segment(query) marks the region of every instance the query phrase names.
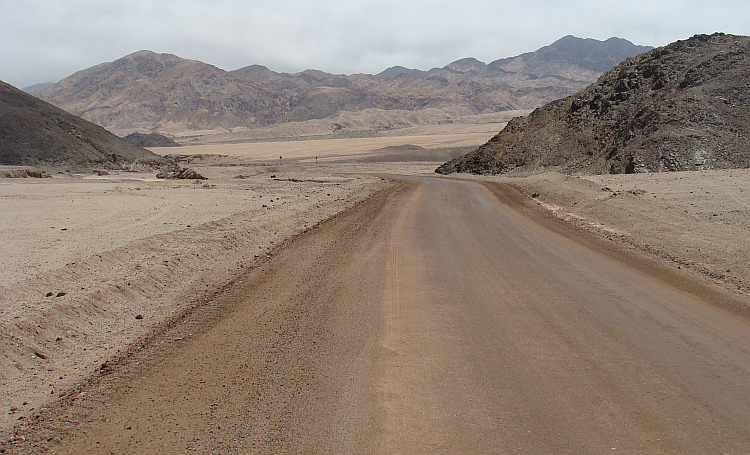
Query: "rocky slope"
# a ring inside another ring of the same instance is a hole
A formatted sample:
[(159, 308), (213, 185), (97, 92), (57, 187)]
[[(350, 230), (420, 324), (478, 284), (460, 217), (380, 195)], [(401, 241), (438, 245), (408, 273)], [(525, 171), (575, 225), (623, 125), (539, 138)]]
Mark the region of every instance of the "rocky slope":
[(124, 130), (147, 131), (193, 130), (230, 129), (243, 126), (267, 125), (285, 117), (285, 101), (275, 92), (246, 78), (238, 77), (211, 65), (166, 54), (158, 54), (148, 51), (140, 51), (111, 63), (105, 63), (79, 72), (43, 90), (33, 93), (41, 98), (70, 112), (114, 131)]
[(529, 170), (555, 166), (567, 172), (612, 173), (649, 172), (750, 167), (750, 144), (746, 139), (750, 134), (750, 38), (718, 34), (698, 35), (626, 60), (583, 91), (535, 110), (527, 117), (513, 119), (505, 129), (477, 150), (447, 163), (436, 170), (440, 173), (465, 172), (485, 174), (503, 173), (518, 168)]
[(551, 45), (529, 54), (485, 64), (474, 59), (463, 59), (441, 68), (428, 71), (389, 69), (378, 75), (335, 75), (316, 70), (309, 70), (294, 74), (276, 73), (263, 66), (255, 65), (228, 72), (207, 64), (170, 55), (143, 51), (80, 72), (34, 94), (54, 104), (123, 135), (136, 131), (180, 135), (233, 131), (278, 123), (322, 119), (346, 111), (359, 111), (367, 109), (415, 111), (427, 109), (459, 109), (476, 114), (514, 109), (530, 109), (579, 90), (621, 60), (649, 49), (621, 39), (602, 41), (565, 37)]
[(141, 133), (135, 132), (124, 137), (124, 139), (142, 147), (177, 147), (181, 145), (166, 136), (156, 133)]
[(119, 169), (131, 167), (135, 165), (154, 166), (165, 164), (165, 160), (157, 155), (110, 133), (103, 128), (68, 113), (46, 102), (40, 100), (4, 82), (0, 82), (0, 164), (11, 165), (40, 165), (63, 166), (76, 168), (97, 167), (108, 169)]

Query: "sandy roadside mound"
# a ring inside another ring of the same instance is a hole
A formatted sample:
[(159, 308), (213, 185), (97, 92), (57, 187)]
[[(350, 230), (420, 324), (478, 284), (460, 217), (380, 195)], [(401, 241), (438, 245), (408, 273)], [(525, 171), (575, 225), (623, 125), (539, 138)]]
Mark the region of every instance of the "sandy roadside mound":
[(535, 200), (559, 216), (583, 228), (598, 232), (614, 241), (626, 244), (671, 262), (677, 266), (707, 277), (731, 290), (750, 291), (750, 264), (747, 260), (750, 255), (750, 170), (718, 170), (651, 174), (568, 176), (552, 172), (522, 177), (480, 177), (484, 180), (501, 181), (515, 185), (528, 193), (539, 192), (540, 196)]
[(3, 252), (0, 265), (0, 384), (0, 434), (8, 431), (21, 420), (34, 419), (42, 407), (99, 369), (106, 369), (106, 360), (116, 356), (183, 312), (203, 302), (243, 270), (263, 260), (278, 244), (364, 199), (388, 184), (380, 178), (360, 175), (344, 175), (330, 169), (249, 165), (199, 168), (209, 181), (157, 181), (150, 175), (79, 176), (39, 180), (0, 179), (0, 191), (3, 213), (0, 223), (0, 246)]

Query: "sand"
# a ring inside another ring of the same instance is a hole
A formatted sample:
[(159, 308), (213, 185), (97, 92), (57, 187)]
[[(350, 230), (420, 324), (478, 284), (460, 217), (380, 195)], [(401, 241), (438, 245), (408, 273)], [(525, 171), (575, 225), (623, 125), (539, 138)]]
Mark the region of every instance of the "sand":
[(319, 162), (334, 160), (339, 161), (344, 157), (355, 161), (364, 154), (368, 154), (386, 147), (400, 147), (412, 145), (432, 150), (454, 149), (479, 146), (494, 135), (493, 131), (501, 125), (495, 123), (487, 125), (476, 125), (472, 128), (456, 130), (455, 126), (448, 128), (415, 129), (414, 134), (406, 136), (402, 135), (362, 138), (331, 138), (315, 140), (242, 143), (234, 144), (188, 145), (176, 148), (172, 147), (149, 148), (159, 155), (190, 155), (209, 154), (228, 155), (234, 159), (247, 160), (276, 160), (282, 164), (291, 160), (302, 163), (315, 163), (317, 156)]
[[(15, 424), (36, 416), (41, 408), (71, 391), (114, 357), (143, 345), (150, 335), (206, 301), (246, 268), (258, 266), (286, 241), (391, 184), (381, 174), (426, 175), (442, 178), (432, 172), (441, 162), (409, 162), (409, 150), (398, 153), (381, 148), (415, 144), (431, 150), (479, 145), (491, 137), (489, 133), (446, 131), (433, 135), (242, 144), (218, 144), (157, 151), (197, 156), (191, 166), (210, 178), (206, 181), (159, 181), (154, 174), (84, 175), (57, 174), (51, 179), (0, 179), (0, 247), (3, 251), (0, 276), (0, 435), (7, 437)], [(509, 177), (451, 176), (511, 183), (530, 195), (539, 191), (536, 201), (573, 223), (618, 243), (641, 250), (743, 296), (749, 287), (750, 271), (745, 259), (750, 253), (750, 171), (705, 171), (669, 174), (616, 176), (566, 176), (555, 173)], [(223, 158), (198, 156), (208, 154), (229, 155)]]
[(207, 299), (243, 269), (263, 261), (279, 244), (360, 201), (389, 184), (377, 176), (344, 175), (330, 169), (299, 169), (271, 166), (198, 167), (210, 179), (206, 181), (157, 181), (153, 175), (66, 176), (47, 179), (4, 179), (0, 182), (2, 259), (0, 279), (0, 334), (2, 338), (0, 361), (0, 426), (7, 431), (19, 419), (33, 418), (34, 412), (99, 369), (104, 362)]

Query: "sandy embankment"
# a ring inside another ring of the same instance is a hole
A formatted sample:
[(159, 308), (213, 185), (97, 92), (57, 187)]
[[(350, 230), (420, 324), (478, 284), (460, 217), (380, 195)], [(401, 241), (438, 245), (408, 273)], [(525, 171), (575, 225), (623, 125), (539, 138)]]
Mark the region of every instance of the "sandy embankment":
[(327, 168), (243, 166), (197, 168), (211, 179), (207, 181), (156, 181), (152, 175), (115, 175), (102, 178), (63, 177), (50, 179), (0, 179), (1, 216), (0, 233), (0, 334), (2, 342), (0, 360), (0, 430), (7, 431), (22, 419), (33, 419), (41, 406), (67, 391), (99, 369), (106, 360), (120, 354), (160, 326), (202, 302), (244, 270), (265, 258), (276, 246), (338, 212), (357, 203), (387, 184), (379, 178), (360, 175), (341, 175)]

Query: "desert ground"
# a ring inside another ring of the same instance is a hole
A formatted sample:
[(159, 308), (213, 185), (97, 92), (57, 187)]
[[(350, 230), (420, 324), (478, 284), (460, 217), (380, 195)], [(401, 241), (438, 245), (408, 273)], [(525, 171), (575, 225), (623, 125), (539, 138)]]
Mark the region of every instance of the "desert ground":
[[(367, 301), (366, 291), (407, 294), (422, 306), (397, 308), (380, 324), (356, 323), (363, 335), (382, 329), (386, 348), (413, 360), (434, 349), (470, 356), (453, 345), (408, 343), (446, 329), (421, 299), (415, 276), (428, 276), (431, 268), (402, 256), (383, 257), (384, 251), (408, 251), (419, 239), (404, 234), (418, 222), (405, 214), (420, 213), (420, 219), (457, 216), (458, 211), (425, 211), (421, 204), (436, 204), (422, 195), (433, 181), (441, 202), (468, 191), (488, 197), (490, 188), (503, 188), (515, 199), (509, 217), (551, 218), (541, 224), (567, 226), (578, 244), (597, 243), (599, 254), (570, 252), (606, 269), (598, 255), (610, 250), (632, 259), (610, 273), (630, 276), (635, 262), (657, 268), (665, 282), (709, 304), (702, 314), (713, 321), (729, 316), (735, 341), (745, 347), (749, 314), (750, 265), (750, 171), (730, 170), (610, 176), (568, 176), (553, 172), (532, 175), (439, 177), (432, 170), (453, 154), (482, 144), (499, 130), (497, 123), (465, 129), (441, 126), (384, 137), (241, 143), (218, 143), (154, 150), (158, 153), (186, 155), (184, 163), (209, 178), (204, 181), (159, 181), (151, 174), (80, 175), (53, 169), (51, 179), (0, 179), (0, 250), (0, 331), (2, 342), (0, 362), (0, 445), (6, 453), (33, 453), (43, 448), (71, 454), (94, 445), (97, 431), (112, 432), (105, 422), (129, 426), (126, 416), (145, 406), (147, 384), (126, 367), (143, 352), (149, 352), (142, 371), (154, 371), (154, 363), (167, 365), (167, 370), (142, 376), (165, 397), (176, 397), (165, 388), (175, 376), (187, 382), (169, 359), (175, 345), (199, 332), (220, 340), (229, 323), (218, 315), (237, 292), (257, 293), (259, 299), (240, 320), (264, 321), (263, 302), (277, 294), (290, 301), (301, 299), (284, 285), (285, 274), (299, 273), (315, 284), (330, 274), (344, 286), (362, 267), (375, 277), (398, 266), (403, 279), (384, 286), (373, 277), (362, 290), (345, 288), (348, 301)], [(489, 441), (509, 453), (516, 449), (489, 437), (490, 423), (468, 429), (416, 391), (439, 396), (465, 373), (474, 387), (490, 384), (460, 364), (441, 358), (408, 370), (386, 355), (377, 372), (343, 352), (362, 376), (388, 374), (392, 384), (343, 384), (352, 396), (332, 411), (315, 411), (295, 423), (320, 430), (313, 445), (280, 445), (275, 448), (312, 448), (321, 453), (329, 431), (339, 453), (376, 444), (378, 453), (393, 453), (398, 447), (448, 453), (451, 431), (465, 432), (464, 447), (484, 451)], [(303, 338), (273, 338), (307, 315), (306, 308), (285, 307), (263, 326), (243, 326), (259, 353), (272, 341), (296, 345)], [(717, 418), (698, 398), (686, 405), (675, 398), (695, 385), (689, 381), (673, 387), (666, 402), (695, 429), (702, 419)], [(366, 321), (377, 316), (350, 306), (328, 326), (323, 313), (314, 316), (325, 332), (345, 328), (349, 316)], [(348, 244), (350, 233), (370, 224), (380, 233), (366, 254)], [(385, 412), (351, 418), (356, 397), (378, 398), (372, 390), (378, 389)], [(748, 448), (748, 429), (739, 427), (726, 446), (706, 435), (704, 449)], [(529, 338), (523, 351), (540, 363), (555, 338)], [(122, 413), (101, 411), (121, 398), (123, 387), (144, 390), (144, 395), (124, 406)], [(273, 452), (274, 411), (264, 408), (271, 417), (254, 423), (267, 430), (258, 453)], [(690, 445), (690, 438), (673, 434), (670, 443), (646, 445), (654, 453), (670, 453)], [(453, 399), (488, 400), (476, 410), (476, 419), (491, 419), (489, 389)], [(417, 419), (400, 406), (397, 396), (441, 420), (441, 426)], [(339, 387), (348, 370), (343, 364), (324, 371), (329, 382), (308, 387)], [(331, 255), (306, 253), (301, 245), (346, 244), (350, 256), (331, 249)], [(519, 232), (534, 232), (551, 250), (556, 242), (534, 223), (508, 226)], [(553, 450), (555, 434), (538, 422), (524, 431), (542, 432), (540, 449)], [(612, 432), (619, 427), (614, 408), (625, 402), (605, 401), (611, 412), (598, 429)], [(407, 425), (410, 436), (435, 429), (431, 441), (406, 440), (392, 429)], [(145, 453), (157, 447), (144, 441), (140, 447), (114, 436), (120, 450)], [(293, 380), (307, 381), (304, 366), (274, 350), (275, 359), (299, 368)], [(374, 420), (389, 422), (390, 430), (374, 436), (362, 428)], [(666, 381), (658, 364), (647, 364), (643, 371), (656, 380)], [(81, 423), (89, 437), (71, 438), (77, 429), (56, 419)], [(225, 329), (195, 328), (203, 315)], [(468, 268), (472, 258), (459, 253), (451, 267)], [(600, 346), (604, 355), (615, 355), (618, 337)], [(523, 395), (496, 405), (519, 411)], [(104, 381), (126, 370), (130, 385)], [(347, 429), (363, 437), (357, 446), (344, 441)], [(597, 439), (585, 448), (598, 451), (612, 441)], [(659, 425), (649, 434), (623, 431), (622, 438), (634, 435), (659, 437)], [(638, 359), (630, 356), (626, 365), (612, 375), (638, 366)], [(321, 271), (293, 271), (302, 264), (317, 264)], [(574, 453), (574, 438), (562, 442), (563, 453)], [(548, 359), (565, 362), (565, 352), (552, 350)], [(503, 282), (476, 269), (475, 274), (489, 283)], [(216, 368), (230, 368), (232, 357), (217, 359)], [(506, 250), (488, 246), (477, 259)], [(394, 227), (386, 227), (378, 209), (396, 221)], [(603, 343), (591, 329), (581, 340)], [(515, 441), (533, 454), (531, 438)], [(502, 355), (473, 337), (470, 344)], [(191, 371), (200, 371), (206, 360), (196, 357)], [(340, 428), (321, 427), (319, 420), (342, 423)], [(494, 236), (490, 220), (477, 225)], [(674, 328), (675, 322), (665, 316), (657, 323)], [(719, 421), (735, 428), (730, 412)], [(465, 317), (481, 322), (482, 309)], [(527, 394), (520, 372), (512, 377)], [(188, 449), (173, 439), (175, 454)], [(729, 382), (733, 365), (721, 366)], [(582, 428), (594, 424), (582, 417), (576, 421)], [(535, 287), (518, 276), (516, 286)], [(290, 396), (274, 395), (276, 400), (292, 400), (299, 389)], [(193, 441), (194, 448), (219, 450)], [(269, 276), (258, 285), (254, 273)], [(200, 354), (203, 341), (189, 348)], [(651, 383), (644, 393), (660, 393)], [(736, 373), (745, 375), (746, 358)], [(573, 302), (575, 292), (559, 296)], [(547, 423), (560, 430), (563, 420)], [(553, 290), (539, 298), (555, 299)], [(631, 329), (645, 336), (635, 321)], [(541, 396), (534, 396), (535, 406), (542, 406)], [(503, 416), (507, 426), (519, 422)], [(741, 388), (721, 383), (730, 392)], [(577, 404), (568, 411), (586, 411)], [(488, 307), (485, 314), (501, 317)], [(719, 398), (731, 402), (728, 391)], [(567, 387), (548, 383), (553, 390)], [(692, 418), (686, 406), (695, 406)], [(341, 270), (328, 263), (350, 267)]]

